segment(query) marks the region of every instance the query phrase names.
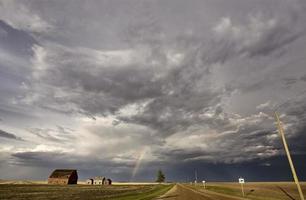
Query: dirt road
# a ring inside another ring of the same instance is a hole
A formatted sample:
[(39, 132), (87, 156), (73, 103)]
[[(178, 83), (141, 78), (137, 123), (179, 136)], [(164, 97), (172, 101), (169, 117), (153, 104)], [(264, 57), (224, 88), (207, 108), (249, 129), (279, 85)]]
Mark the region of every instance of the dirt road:
[(185, 187), (180, 184), (178, 184), (176, 185), (164, 195), (161, 197), (157, 199), (162, 200), (188, 200), (208, 200), (212, 199), (201, 194), (199, 194)]
[(181, 184), (177, 184), (170, 190), (165, 194), (157, 199), (158, 200), (239, 200), (242, 198), (231, 197), (227, 195), (221, 195), (216, 193), (206, 192), (200, 192), (187, 186)]

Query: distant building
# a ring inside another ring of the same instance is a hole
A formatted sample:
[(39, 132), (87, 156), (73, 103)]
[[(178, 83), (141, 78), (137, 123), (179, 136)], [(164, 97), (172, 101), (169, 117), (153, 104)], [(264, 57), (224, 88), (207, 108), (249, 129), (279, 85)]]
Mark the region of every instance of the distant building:
[(105, 184), (106, 185), (112, 185), (112, 180), (110, 179), (106, 179)]
[(52, 172), (53, 173), (49, 176), (48, 180), (48, 184), (65, 184), (63, 185), (72, 184), (77, 184), (78, 177), (77, 170), (73, 169), (57, 169)]
[(106, 178), (105, 177), (97, 176), (99, 177), (95, 177), (93, 180), (93, 184), (96, 185), (104, 185), (105, 183)]
[(91, 185), (93, 184), (93, 179), (87, 179), (86, 182), (86, 184)]
[(110, 179), (105, 178), (107, 177), (98, 176), (96, 177), (87, 179), (86, 182), (86, 184), (91, 185), (110, 185), (112, 184), (112, 180)]

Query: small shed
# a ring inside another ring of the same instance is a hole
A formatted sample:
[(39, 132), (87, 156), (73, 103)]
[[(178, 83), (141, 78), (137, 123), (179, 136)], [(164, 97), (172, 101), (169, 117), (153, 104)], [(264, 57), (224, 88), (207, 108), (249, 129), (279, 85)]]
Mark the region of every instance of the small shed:
[(112, 180), (110, 179), (106, 179), (105, 184), (106, 185), (112, 185)]
[(86, 184), (91, 185), (93, 184), (93, 179), (87, 179), (86, 182)]
[(98, 176), (93, 179), (93, 184), (96, 185), (104, 185), (105, 183), (106, 178), (101, 176)]
[(77, 184), (78, 177), (77, 170), (73, 169), (55, 169), (51, 174), (48, 179), (48, 184), (65, 184), (63, 185), (72, 184)]

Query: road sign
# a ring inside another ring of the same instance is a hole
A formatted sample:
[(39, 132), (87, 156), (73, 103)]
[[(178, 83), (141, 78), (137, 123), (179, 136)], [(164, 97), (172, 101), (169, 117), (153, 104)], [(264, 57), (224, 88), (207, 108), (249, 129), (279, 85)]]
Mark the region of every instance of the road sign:
[(246, 181), (242, 178), (239, 178), (239, 183), (244, 184), (245, 182)]
[(244, 192), (244, 188), (243, 185), (245, 182), (244, 178), (239, 178), (239, 182), (241, 186), (242, 194), (243, 198), (245, 196)]
[(204, 188), (205, 190), (206, 188), (206, 181), (204, 180), (202, 181)]

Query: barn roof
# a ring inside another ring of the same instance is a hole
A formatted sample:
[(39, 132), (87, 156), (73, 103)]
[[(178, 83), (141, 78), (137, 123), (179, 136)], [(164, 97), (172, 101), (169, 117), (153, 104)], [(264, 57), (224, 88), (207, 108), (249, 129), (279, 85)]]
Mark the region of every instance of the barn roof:
[(77, 170), (73, 169), (57, 169), (53, 171), (49, 178), (67, 178), (72, 175), (72, 174), (77, 172)]

